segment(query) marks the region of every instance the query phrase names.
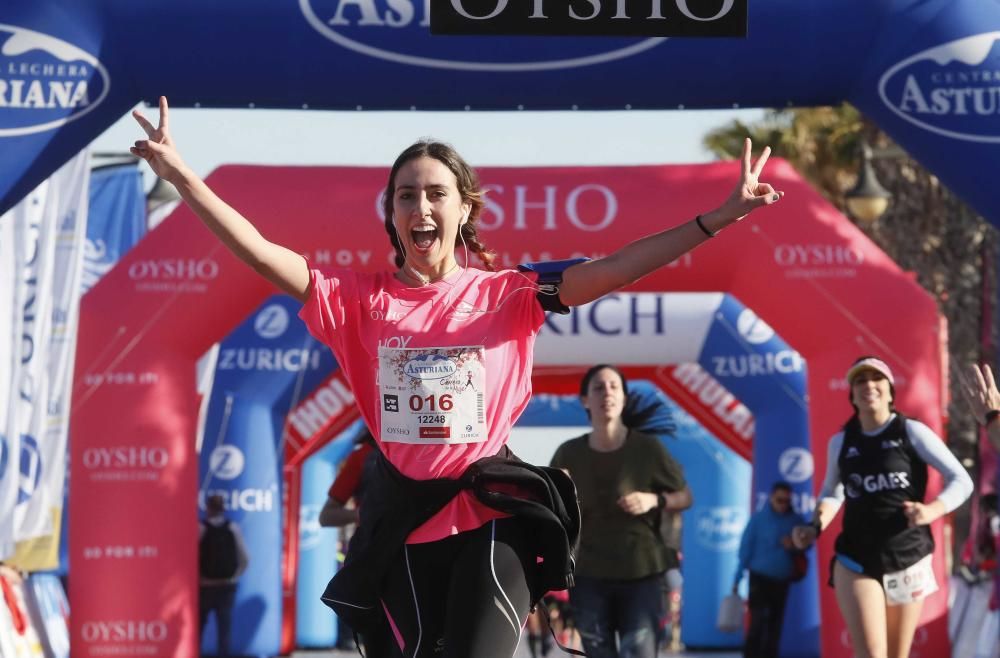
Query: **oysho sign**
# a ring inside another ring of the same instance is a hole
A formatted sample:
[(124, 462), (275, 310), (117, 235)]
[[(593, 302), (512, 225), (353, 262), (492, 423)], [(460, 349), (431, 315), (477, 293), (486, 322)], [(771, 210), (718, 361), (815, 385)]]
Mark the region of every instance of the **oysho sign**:
[(308, 24), (325, 38), (343, 48), (365, 56), (410, 66), (467, 71), (520, 72), (554, 70), (597, 65), (633, 56), (661, 45), (665, 40), (661, 38), (644, 39), (639, 42), (606, 40), (547, 43), (523, 42), (518, 48), (497, 50), (481, 47), (481, 40), (459, 38), (442, 40), (434, 38), (430, 31), (432, 4), (431, 0), (299, 0), (300, 9)]
[(87, 448), (83, 453), (82, 465), (90, 481), (115, 481), (119, 482), (136, 481), (157, 481), (169, 462), (169, 453), (166, 448), (157, 446), (119, 445), (115, 446)]
[(435, 34), (466, 35), (547, 35), (576, 36), (658, 36), (737, 37), (746, 35), (747, 0), (723, 0), (715, 2), (680, 0), (441, 0), (431, 3), (431, 32)]
[[(119, 619), (113, 620), (86, 621), (82, 624), (81, 631), (82, 641), (88, 644), (101, 643), (162, 643), (168, 638), (168, 629), (165, 622), (158, 620), (143, 620)], [(125, 653), (121, 651), (101, 651), (98, 653)], [(94, 649), (90, 649), (88, 653), (95, 654)], [(158, 653), (154, 648), (152, 654)]]
[(1000, 36), (1000, 30), (967, 37), (925, 50), (900, 62), (886, 71), (879, 81), (879, 94), (886, 106), (906, 121), (937, 134), (963, 140), (988, 143), (1000, 143)]
[(83, 116), (97, 107), (106, 97), (110, 88), (110, 78), (107, 71), (98, 59), (76, 46), (53, 36), (11, 25), (0, 24), (0, 137), (18, 136), (51, 130)]

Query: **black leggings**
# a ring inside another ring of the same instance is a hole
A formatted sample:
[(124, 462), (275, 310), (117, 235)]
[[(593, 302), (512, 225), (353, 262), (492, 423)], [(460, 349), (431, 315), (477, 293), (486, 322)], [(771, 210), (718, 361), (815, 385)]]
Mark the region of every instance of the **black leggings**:
[(407, 545), (387, 574), (383, 599), (396, 645), (404, 658), (511, 658), (517, 646), (530, 606), (529, 585), (526, 574), (533, 573), (536, 561), (535, 553), (519, 522), (511, 517), (493, 521), (475, 530), (464, 532), (435, 542)]

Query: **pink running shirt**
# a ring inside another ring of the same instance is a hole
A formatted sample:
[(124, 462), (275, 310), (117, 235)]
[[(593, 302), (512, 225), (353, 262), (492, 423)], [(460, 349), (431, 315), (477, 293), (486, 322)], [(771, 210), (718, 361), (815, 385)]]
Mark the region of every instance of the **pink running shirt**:
[[(489, 272), (467, 267), (425, 287), (407, 287), (389, 272), (371, 274), (339, 269), (311, 271), (311, 293), (299, 314), (314, 337), (331, 347), (352, 388), (361, 414), (386, 457), (400, 472), (413, 479), (458, 478), (475, 460), (496, 454), (508, 439), (513, 425), (530, 400), (534, 340), (545, 318), (536, 296), (536, 274), (508, 270)], [(485, 409), (486, 441), (477, 443), (415, 445), (382, 440), (378, 346), (404, 348), (483, 346), (485, 351)], [(407, 543), (424, 543), (478, 528), (490, 520), (507, 516), (478, 502), (470, 492), (462, 492), (434, 516), (408, 536)]]

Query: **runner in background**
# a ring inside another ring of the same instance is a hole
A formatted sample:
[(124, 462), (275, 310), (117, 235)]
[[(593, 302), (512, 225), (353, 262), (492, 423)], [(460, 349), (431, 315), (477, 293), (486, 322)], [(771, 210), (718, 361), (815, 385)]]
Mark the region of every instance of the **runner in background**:
[(580, 383), (580, 399), (592, 426), (592, 432), (563, 443), (556, 451), (550, 465), (567, 471), (577, 484), (581, 510), (582, 528), (575, 587), (569, 591), (573, 613), (588, 658), (653, 658), (658, 650), (663, 612), (663, 586), (665, 573), (679, 566), (677, 553), (666, 546), (660, 533), (662, 510), (681, 511), (691, 506), (692, 498), (681, 468), (658, 438), (631, 430), (624, 416), (629, 386), (623, 374), (613, 366), (601, 364), (588, 369)]
[[(972, 492), (972, 480), (942, 440), (928, 427), (895, 411), (894, 375), (884, 361), (867, 355), (851, 365), (846, 376), (853, 415), (829, 443), (826, 476), (812, 525), (797, 526), (792, 534), (797, 548), (809, 547), (844, 505), (843, 528), (835, 543), (835, 555), (830, 564), (830, 576), (857, 658), (908, 657), (924, 600), (938, 589), (931, 563), (934, 544), (929, 525), (964, 502)], [(936, 500), (924, 503), (929, 464), (941, 473), (946, 483)]]
[[(170, 136), (167, 100), (161, 97), (159, 125), (153, 126), (139, 111), (133, 114), (148, 138), (136, 142), (130, 152), (146, 160), (157, 175), (173, 184), (189, 207), (231, 252), (283, 291), (304, 303), (301, 315), (313, 335), (331, 347), (354, 392), (359, 410), (379, 444), (378, 484), (368, 493), (355, 540), (366, 539), (329, 584), (323, 600), (360, 630), (384, 610), (397, 645), (407, 656), (443, 658), (508, 658), (515, 652), (529, 608), (548, 590), (563, 589), (573, 582), (572, 549), (579, 529), (576, 502), (567, 498), (573, 488), (561, 471), (523, 464), (506, 449), (511, 428), (531, 398), (532, 346), (548, 311), (563, 313), (634, 282), (708, 240), (755, 209), (778, 202), (782, 194), (759, 179), (771, 150), (752, 161), (750, 139), (745, 142), (740, 174), (731, 193), (718, 208), (631, 243), (601, 259), (525, 265), (521, 270), (496, 270), (493, 254), (481, 243), (477, 227), (485, 203), (476, 173), (449, 145), (420, 141), (403, 151), (390, 169), (382, 209), (397, 269), (372, 274), (343, 269), (313, 270), (301, 254), (266, 240), (249, 221), (222, 200), (182, 162)], [(622, 505), (637, 512), (649, 499), (628, 495)], [(469, 252), (477, 256), (484, 269), (473, 269)]]

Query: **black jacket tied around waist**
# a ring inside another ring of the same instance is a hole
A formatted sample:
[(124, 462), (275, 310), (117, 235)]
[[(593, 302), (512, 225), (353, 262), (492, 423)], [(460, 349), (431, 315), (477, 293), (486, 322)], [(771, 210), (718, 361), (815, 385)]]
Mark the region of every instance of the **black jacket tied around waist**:
[(402, 549), (409, 534), (433, 516), (462, 490), (470, 490), (480, 502), (493, 509), (513, 515), (528, 526), (528, 535), (535, 538), (536, 554), (543, 558), (528, 577), (532, 603), (537, 602), (547, 591), (571, 588), (580, 529), (580, 513), (575, 486), (569, 476), (559, 469), (536, 466), (520, 461), (506, 446), (500, 454), (475, 461), (458, 479), (415, 480), (404, 476), (380, 453), (360, 513), (360, 521), (343, 566), (328, 584), (321, 599), (358, 632), (363, 633), (371, 626), (374, 614), (381, 615), (380, 589), (389, 565)]

